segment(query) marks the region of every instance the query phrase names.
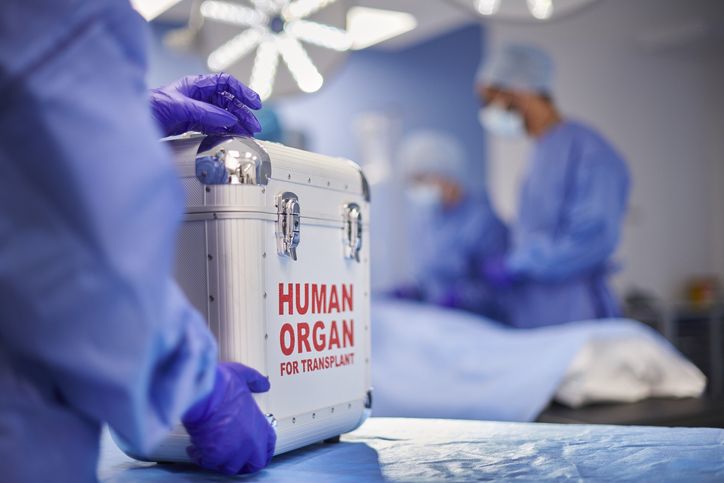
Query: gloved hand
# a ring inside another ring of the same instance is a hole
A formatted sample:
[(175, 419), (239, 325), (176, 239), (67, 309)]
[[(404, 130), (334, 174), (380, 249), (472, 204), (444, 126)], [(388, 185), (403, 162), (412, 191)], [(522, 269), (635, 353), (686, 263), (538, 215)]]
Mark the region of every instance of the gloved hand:
[(195, 404), (184, 414), (182, 421), (191, 439), (191, 445), (187, 449), (187, 453), (195, 463), (204, 468), (228, 474), (257, 472), (269, 464), (274, 451), (276, 440), (276, 433), (260, 410), (252, 397), (252, 393), (267, 392), (270, 387), (268, 379), (255, 370), (237, 363), (220, 363), (217, 367), (216, 378), (213, 390), (209, 395)]
[(513, 285), (517, 281), (518, 277), (509, 270), (507, 266), (505, 257), (496, 257), (485, 260), (483, 264), (482, 269), (482, 273), (483, 277), (488, 284), (495, 288), (507, 288)]
[(208, 75), (200, 75), (184, 77), (167, 86), (150, 90), (150, 101), (152, 114), (165, 136), (181, 134), (188, 131), (197, 131), (207, 134), (218, 134), (225, 133), (249, 136), (261, 131), (261, 126), (250, 109), (258, 109), (262, 106), (258, 94), (228, 74), (219, 73)]

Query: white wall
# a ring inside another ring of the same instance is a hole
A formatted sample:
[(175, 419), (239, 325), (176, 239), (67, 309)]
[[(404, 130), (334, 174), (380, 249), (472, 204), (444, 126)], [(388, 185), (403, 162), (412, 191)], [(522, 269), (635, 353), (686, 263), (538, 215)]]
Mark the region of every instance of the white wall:
[[(601, 0), (598, 4), (580, 13), (545, 24), (489, 23), (488, 44), (492, 49), (508, 41), (533, 42), (548, 50), (558, 66), (555, 96), (565, 114), (591, 124), (607, 136), (629, 161), (634, 183), (629, 213), (618, 258), (626, 268), (615, 278), (619, 291), (635, 286), (645, 288), (669, 299), (678, 295), (684, 280), (691, 275), (717, 272), (724, 281), (724, 70), (724, 49), (702, 48), (703, 42), (686, 42), (673, 48), (645, 49), (640, 40), (641, 35), (650, 36), (650, 32), (682, 32), (680, 25), (692, 25), (691, 20), (724, 19), (724, 2), (717, 0)], [(521, 161), (527, 149), (524, 145), (490, 139), (490, 187), (496, 206), (509, 217), (515, 212), (517, 183), (525, 163)], [(696, 32), (683, 33), (684, 38), (696, 37)]]

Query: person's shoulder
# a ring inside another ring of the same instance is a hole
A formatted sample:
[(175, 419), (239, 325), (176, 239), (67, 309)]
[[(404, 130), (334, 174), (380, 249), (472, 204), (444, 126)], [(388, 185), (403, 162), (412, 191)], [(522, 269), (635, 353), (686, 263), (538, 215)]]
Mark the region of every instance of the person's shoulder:
[(605, 142), (605, 140), (598, 130), (584, 122), (576, 120), (565, 120), (562, 124), (562, 129), (567, 135), (578, 139), (596, 142)]
[(582, 151), (582, 154), (601, 154), (609, 157), (623, 159), (611, 142), (595, 128), (581, 121), (564, 121), (569, 135), (578, 144), (578, 148)]
[(582, 172), (603, 172), (621, 179), (628, 179), (630, 175), (626, 161), (613, 145), (597, 130), (584, 123), (576, 121), (567, 121), (568, 129), (577, 153), (581, 162)]

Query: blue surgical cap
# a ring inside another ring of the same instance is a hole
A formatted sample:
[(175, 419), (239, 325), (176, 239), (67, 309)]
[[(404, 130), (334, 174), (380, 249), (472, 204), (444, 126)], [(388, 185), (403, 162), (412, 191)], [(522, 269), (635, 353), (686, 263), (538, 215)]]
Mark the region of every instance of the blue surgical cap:
[(466, 158), (464, 148), (456, 138), (445, 132), (433, 130), (419, 130), (410, 134), (403, 140), (398, 152), (398, 160), (403, 176), (408, 179), (418, 175), (426, 175), (433, 174), (456, 182), (465, 187), (468, 174), (466, 168)]
[(505, 46), (499, 51), (492, 55), (491, 59), (482, 62), (476, 76), (477, 83), (509, 90), (532, 92), (548, 94), (552, 93), (554, 68), (552, 60), (548, 54), (539, 48), (527, 45), (511, 44)]

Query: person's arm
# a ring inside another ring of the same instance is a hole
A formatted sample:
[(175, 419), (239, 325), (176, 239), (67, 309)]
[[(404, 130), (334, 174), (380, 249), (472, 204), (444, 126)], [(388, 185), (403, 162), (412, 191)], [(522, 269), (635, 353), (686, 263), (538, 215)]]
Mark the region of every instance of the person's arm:
[[(59, 402), (91, 419), (107, 422), (128, 442), (143, 451), (150, 449), (194, 402), (211, 391), (216, 369), (217, 347), (200, 314), (193, 309), (172, 279), (175, 238), (183, 206), (182, 194), (168, 154), (158, 140), (160, 134), (149, 112), (142, 59), (133, 59), (133, 42), (143, 42), (145, 28), (126, 2), (85, 2), (48, 4), (55, 18), (50, 29), (37, 29), (26, 23), (15, 38), (7, 29), (2, 35), (0, 128), (0, 349), (23, 361), (29, 372), (37, 372), (54, 385)], [(34, 42), (24, 37), (24, 30), (39, 33)], [(11, 55), (13, 48), (26, 56), (21, 61)], [(42, 4), (33, 12), (42, 17)]]
[(593, 152), (585, 155), (576, 174), (565, 212), (562, 228), (555, 238), (544, 236), (528, 240), (524, 244), (516, 246), (506, 261), (507, 269), (514, 277), (544, 281), (562, 280), (601, 266), (614, 252), (619, 241), (620, 228), (626, 207), (628, 188), (628, 175), (618, 160), (608, 159), (605, 153)]

